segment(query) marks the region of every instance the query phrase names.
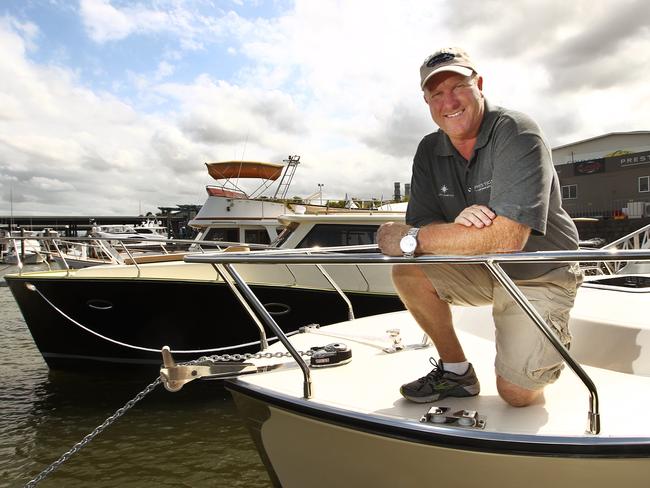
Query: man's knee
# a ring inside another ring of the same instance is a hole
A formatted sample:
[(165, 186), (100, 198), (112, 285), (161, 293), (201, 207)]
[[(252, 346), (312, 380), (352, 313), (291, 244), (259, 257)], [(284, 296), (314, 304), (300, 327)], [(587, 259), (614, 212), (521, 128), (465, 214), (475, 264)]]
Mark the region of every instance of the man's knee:
[(404, 284), (424, 281), (429, 282), (429, 279), (419, 265), (393, 265), (392, 270), (392, 278), (394, 283), (404, 283)]
[(394, 265), (392, 269), (392, 279), (396, 289), (399, 293), (406, 292), (410, 294), (422, 292), (428, 293), (435, 292), (435, 290), (429, 279), (420, 266), (414, 265)]
[(497, 390), (502, 399), (512, 406), (517, 407), (523, 407), (528, 406), (535, 402), (543, 395), (543, 389), (535, 390), (531, 390), (523, 388), (512, 383), (497, 375)]

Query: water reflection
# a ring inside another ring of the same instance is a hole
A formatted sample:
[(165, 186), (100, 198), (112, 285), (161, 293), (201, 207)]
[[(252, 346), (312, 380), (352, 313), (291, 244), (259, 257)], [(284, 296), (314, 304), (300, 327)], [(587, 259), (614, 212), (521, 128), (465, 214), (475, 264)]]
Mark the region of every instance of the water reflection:
[[(248, 435), (240, 422), (228, 392), (218, 382), (196, 382), (173, 394), (159, 387), (38, 486), (99, 487), (203, 486), (268, 487), (270, 482)], [(48, 370), (33, 342), (8, 289), (4, 286), (0, 291), (0, 399), (0, 487), (22, 486), (131, 399), (154, 379), (150, 374), (133, 376), (109, 371), (102, 377)]]
[[(217, 382), (191, 384), (180, 392), (172, 394), (159, 387), (61, 468), (52, 478), (60, 485), (72, 486), (76, 483), (85, 486), (150, 486), (154, 484), (164, 486), (268, 486), (268, 482), (246, 432), (240, 423), (228, 393)], [(41, 461), (55, 452), (62, 453), (83, 437), (139, 392), (151, 379), (144, 382), (126, 379), (121, 383), (105, 380), (89, 382), (83, 378), (56, 374), (38, 389), (32, 409), (26, 421), (26, 428), (33, 431), (33, 440), (24, 445), (26, 458)]]

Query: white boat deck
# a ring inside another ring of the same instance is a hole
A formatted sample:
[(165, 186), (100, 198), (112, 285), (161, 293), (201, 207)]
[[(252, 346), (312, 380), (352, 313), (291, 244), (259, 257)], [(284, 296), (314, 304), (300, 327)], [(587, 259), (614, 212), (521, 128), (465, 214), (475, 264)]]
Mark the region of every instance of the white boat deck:
[[(588, 426), (589, 393), (577, 376), (566, 366), (558, 382), (546, 388), (544, 398), (531, 407), (519, 408), (509, 406), (498, 396), (495, 385), (494, 362), (495, 350), (493, 341), (489, 339), (493, 325), (490, 307), (475, 308), (454, 308), (454, 319), (460, 340), (481, 381), (481, 395), (471, 398), (447, 398), (432, 404), (414, 404), (402, 398), (399, 392), (400, 385), (424, 375), (430, 370), (429, 357), (439, 357), (434, 347), (388, 354), (381, 350), (391, 344), (386, 330), (399, 328), (404, 345), (421, 342), (423, 334), (408, 312), (398, 312), (325, 327), (314, 333), (298, 334), (289, 339), (299, 351), (339, 341), (347, 344), (353, 351), (352, 361), (346, 365), (322, 369), (312, 369), (313, 397), (308, 400), (302, 399), (303, 388), (302, 373), (295, 364), (269, 373), (240, 377), (237, 382), (302, 402), (343, 411), (417, 423), (423, 428), (430, 428), (418, 422), (431, 406), (446, 406), (456, 410), (474, 410), (487, 417), (485, 431), (498, 433), (568, 437), (594, 437), (584, 432)], [(650, 438), (650, 426), (645, 420), (645, 414), (650, 408), (650, 376), (635, 375), (588, 366), (582, 366), (598, 388), (602, 430), (598, 437), (634, 438)], [(253, 361), (257, 364), (277, 363), (278, 359)], [(277, 344), (270, 350), (284, 350), (283, 345)], [(601, 347), (597, 341), (590, 341), (593, 348)]]

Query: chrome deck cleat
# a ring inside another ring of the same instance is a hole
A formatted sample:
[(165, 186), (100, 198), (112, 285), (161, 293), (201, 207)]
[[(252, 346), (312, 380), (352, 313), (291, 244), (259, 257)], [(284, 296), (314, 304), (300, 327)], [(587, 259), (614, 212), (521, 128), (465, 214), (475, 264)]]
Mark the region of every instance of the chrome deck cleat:
[(425, 333), (422, 340), (421, 343), (404, 345), (401, 338), (400, 333), (400, 329), (389, 329), (386, 331), (389, 336), (389, 338), (392, 342), (391, 346), (382, 349), (387, 353), (393, 353), (405, 350), (412, 350), (421, 349), (425, 348), (430, 347), (431, 343), (429, 338)]
[(421, 417), (420, 422), (425, 423), (431, 423), (441, 425), (464, 427), (469, 428), (484, 429), (486, 424), (486, 417), (478, 414), (476, 410), (461, 410), (452, 412), (450, 407), (439, 407), (435, 406), (430, 408), (426, 414)]

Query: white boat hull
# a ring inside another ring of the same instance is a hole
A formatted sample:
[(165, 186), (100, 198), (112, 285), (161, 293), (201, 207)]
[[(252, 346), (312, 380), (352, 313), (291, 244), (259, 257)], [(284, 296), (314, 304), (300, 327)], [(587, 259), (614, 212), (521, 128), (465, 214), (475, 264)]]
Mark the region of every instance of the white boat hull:
[[(354, 357), (348, 365), (312, 371), (313, 397), (304, 399), (300, 371), (292, 362), (270, 373), (241, 377), (227, 384), (277, 487), (294, 487), (359, 486), (388, 487), (402, 486), (481, 487), (647, 487), (650, 470), (650, 427), (644, 417), (650, 406), (650, 380), (648, 364), (635, 363), (635, 374), (607, 369), (598, 352), (598, 339), (591, 342), (593, 354), (581, 346), (581, 356), (586, 371), (598, 387), (602, 428), (600, 434), (587, 434), (589, 394), (576, 376), (566, 368), (557, 382), (547, 388), (543, 399), (526, 408), (513, 408), (500, 399), (495, 386), (493, 327), (490, 307), (452, 308), (458, 336), (481, 381), (481, 395), (469, 398), (447, 398), (434, 404), (413, 404), (399, 395), (399, 385), (429, 371), (428, 357), (438, 358), (435, 348), (411, 349), (389, 355), (382, 349), (391, 345), (386, 329), (400, 328), (403, 344), (416, 344), (423, 335), (407, 312), (368, 317), (289, 338), (298, 351), (333, 342), (343, 342), (351, 347)], [(432, 405), (476, 411), (487, 419), (484, 430), (419, 422)], [(638, 349), (646, 351), (650, 344), (640, 322), (637, 329)], [(583, 322), (577, 342), (591, 340)]]
[(649, 458), (606, 458), (595, 456), (535, 454), (522, 454), (511, 447), (511, 452), (503, 451), (496, 442), (492, 451), (484, 446), (475, 448), (453, 446), (454, 438), (445, 442), (444, 437), (431, 435), (431, 439), (400, 439), (398, 434), (390, 435), (369, 432), (370, 427), (353, 418), (349, 419), (353, 427), (343, 426), (334, 418), (329, 421), (304, 414), (297, 414), (234, 390), (233, 397), (258, 447), (263, 449), (262, 457), (276, 486), (287, 488), (330, 488), (334, 486), (386, 488), (404, 487), (485, 488), (489, 487), (508, 488), (577, 488), (648, 487)]

